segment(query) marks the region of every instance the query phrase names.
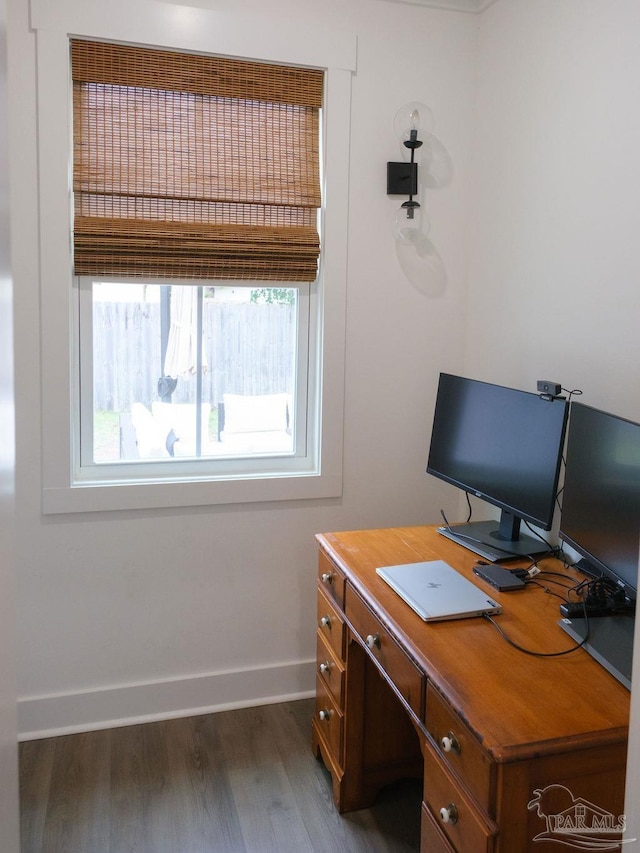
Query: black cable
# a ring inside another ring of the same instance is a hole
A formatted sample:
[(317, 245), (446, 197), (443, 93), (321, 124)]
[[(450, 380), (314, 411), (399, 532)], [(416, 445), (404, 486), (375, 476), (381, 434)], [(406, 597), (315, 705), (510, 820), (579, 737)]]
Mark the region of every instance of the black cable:
[[(571, 581), (570, 577), (560, 572), (551, 571), (547, 570), (540, 570), (539, 575), (535, 576), (538, 577), (543, 574), (546, 577), (558, 577), (566, 581)], [(572, 582), (570, 586), (565, 586), (566, 589), (571, 590), (575, 590), (580, 585)], [(549, 581), (552, 582), (559, 583), (556, 581)]]
[(469, 523), (472, 517), (472, 507), (470, 499), (469, 492), (465, 491), (465, 495), (468, 507), (468, 515), (465, 523)]
[[(526, 582), (527, 585), (535, 585), (541, 588), (546, 593), (554, 596), (561, 599), (564, 602), (566, 602), (566, 597), (550, 589), (546, 586), (535, 579), (532, 579)], [(559, 584), (564, 589), (569, 589), (569, 588)], [(554, 583), (554, 581), (549, 581), (549, 583)]]
[[(542, 555), (544, 556), (538, 558), (530, 557), (530, 562), (527, 567), (522, 570), (528, 573), (534, 568), (537, 568), (537, 563), (538, 565), (539, 560), (543, 559), (547, 555)], [(537, 570), (540, 571), (542, 570)]]
[(570, 561), (564, 549), (564, 542), (561, 541), (557, 549), (558, 553), (558, 559), (562, 561), (566, 569), (578, 569), (578, 567), (575, 563)]
[(490, 614), (483, 614), (483, 618), (490, 622), (507, 643), (516, 649), (524, 653), (532, 656), (545, 657), (555, 657), (565, 655), (580, 649), (586, 642), (589, 636), (589, 624), (587, 616), (585, 612), (586, 626), (587, 630), (586, 635), (579, 643), (568, 649), (562, 651), (549, 653), (533, 651), (522, 646), (508, 636)]
[(571, 401), (572, 396), (579, 396), (583, 394), (582, 390), (578, 389), (570, 390), (563, 388), (561, 390), (568, 394), (568, 402), (572, 402)]
[(554, 549), (552, 545), (537, 531), (533, 529), (531, 525), (525, 519), (524, 522), (525, 525), (531, 534), (541, 540), (548, 550), (548, 553), (552, 552)]

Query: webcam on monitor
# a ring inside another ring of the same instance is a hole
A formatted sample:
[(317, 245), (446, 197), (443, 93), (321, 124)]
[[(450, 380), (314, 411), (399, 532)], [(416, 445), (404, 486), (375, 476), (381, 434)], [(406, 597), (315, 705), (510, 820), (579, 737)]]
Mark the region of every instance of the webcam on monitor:
[(542, 396), (547, 399), (552, 399), (559, 396), (562, 390), (561, 384), (544, 380), (539, 380), (537, 383), (537, 390), (540, 394)]

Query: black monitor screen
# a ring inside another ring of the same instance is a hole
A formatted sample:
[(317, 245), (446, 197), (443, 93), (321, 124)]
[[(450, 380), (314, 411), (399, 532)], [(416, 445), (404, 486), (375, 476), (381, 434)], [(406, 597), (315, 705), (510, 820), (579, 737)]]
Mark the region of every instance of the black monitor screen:
[(566, 454), (566, 466), (560, 529), (560, 537), (576, 550), (598, 573), (602, 572), (624, 588), (628, 596), (635, 600), (637, 590), (638, 560), (640, 541), (640, 425), (611, 414), (575, 402), (571, 407)]
[(427, 471), (436, 476), (500, 508), (505, 516), (515, 519), (515, 534), (508, 536), (494, 530), (491, 536), (503, 539), (518, 539), (520, 519), (547, 530), (552, 526), (567, 415), (567, 402), (561, 399), (543, 399), (540, 395), (448, 374), (440, 374)]

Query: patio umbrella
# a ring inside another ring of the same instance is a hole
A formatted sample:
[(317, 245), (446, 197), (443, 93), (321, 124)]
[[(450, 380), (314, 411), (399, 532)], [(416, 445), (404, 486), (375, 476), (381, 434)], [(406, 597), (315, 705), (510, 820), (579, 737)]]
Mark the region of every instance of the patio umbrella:
[[(188, 286), (171, 286), (170, 297), (170, 324), (164, 363), (164, 375), (160, 381), (180, 377), (189, 378), (195, 376), (196, 380), (195, 397), (195, 416), (196, 420), (195, 437), (196, 456), (200, 456), (202, 447), (202, 375), (208, 368), (202, 342), (203, 330), (203, 288)], [(170, 402), (173, 389), (167, 394), (162, 396), (163, 401)], [(170, 451), (173, 456), (173, 444)]]
[[(164, 375), (173, 377), (186, 376), (193, 376), (198, 371), (198, 342), (199, 334), (198, 311), (198, 288), (187, 286), (171, 286), (170, 325), (164, 364)], [(205, 354), (200, 347), (201, 368), (204, 373), (208, 369)], [(202, 332), (200, 323), (200, 337)]]

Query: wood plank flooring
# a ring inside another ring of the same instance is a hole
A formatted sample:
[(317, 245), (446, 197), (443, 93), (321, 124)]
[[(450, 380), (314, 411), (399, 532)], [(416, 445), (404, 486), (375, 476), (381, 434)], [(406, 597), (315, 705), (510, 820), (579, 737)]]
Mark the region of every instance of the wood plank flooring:
[(407, 781), (383, 790), (373, 808), (339, 816), (333, 805), (329, 773), (311, 752), (310, 723), (314, 707), (313, 699), (28, 742), (20, 745), (22, 853), (416, 853), (419, 849), (421, 784)]

